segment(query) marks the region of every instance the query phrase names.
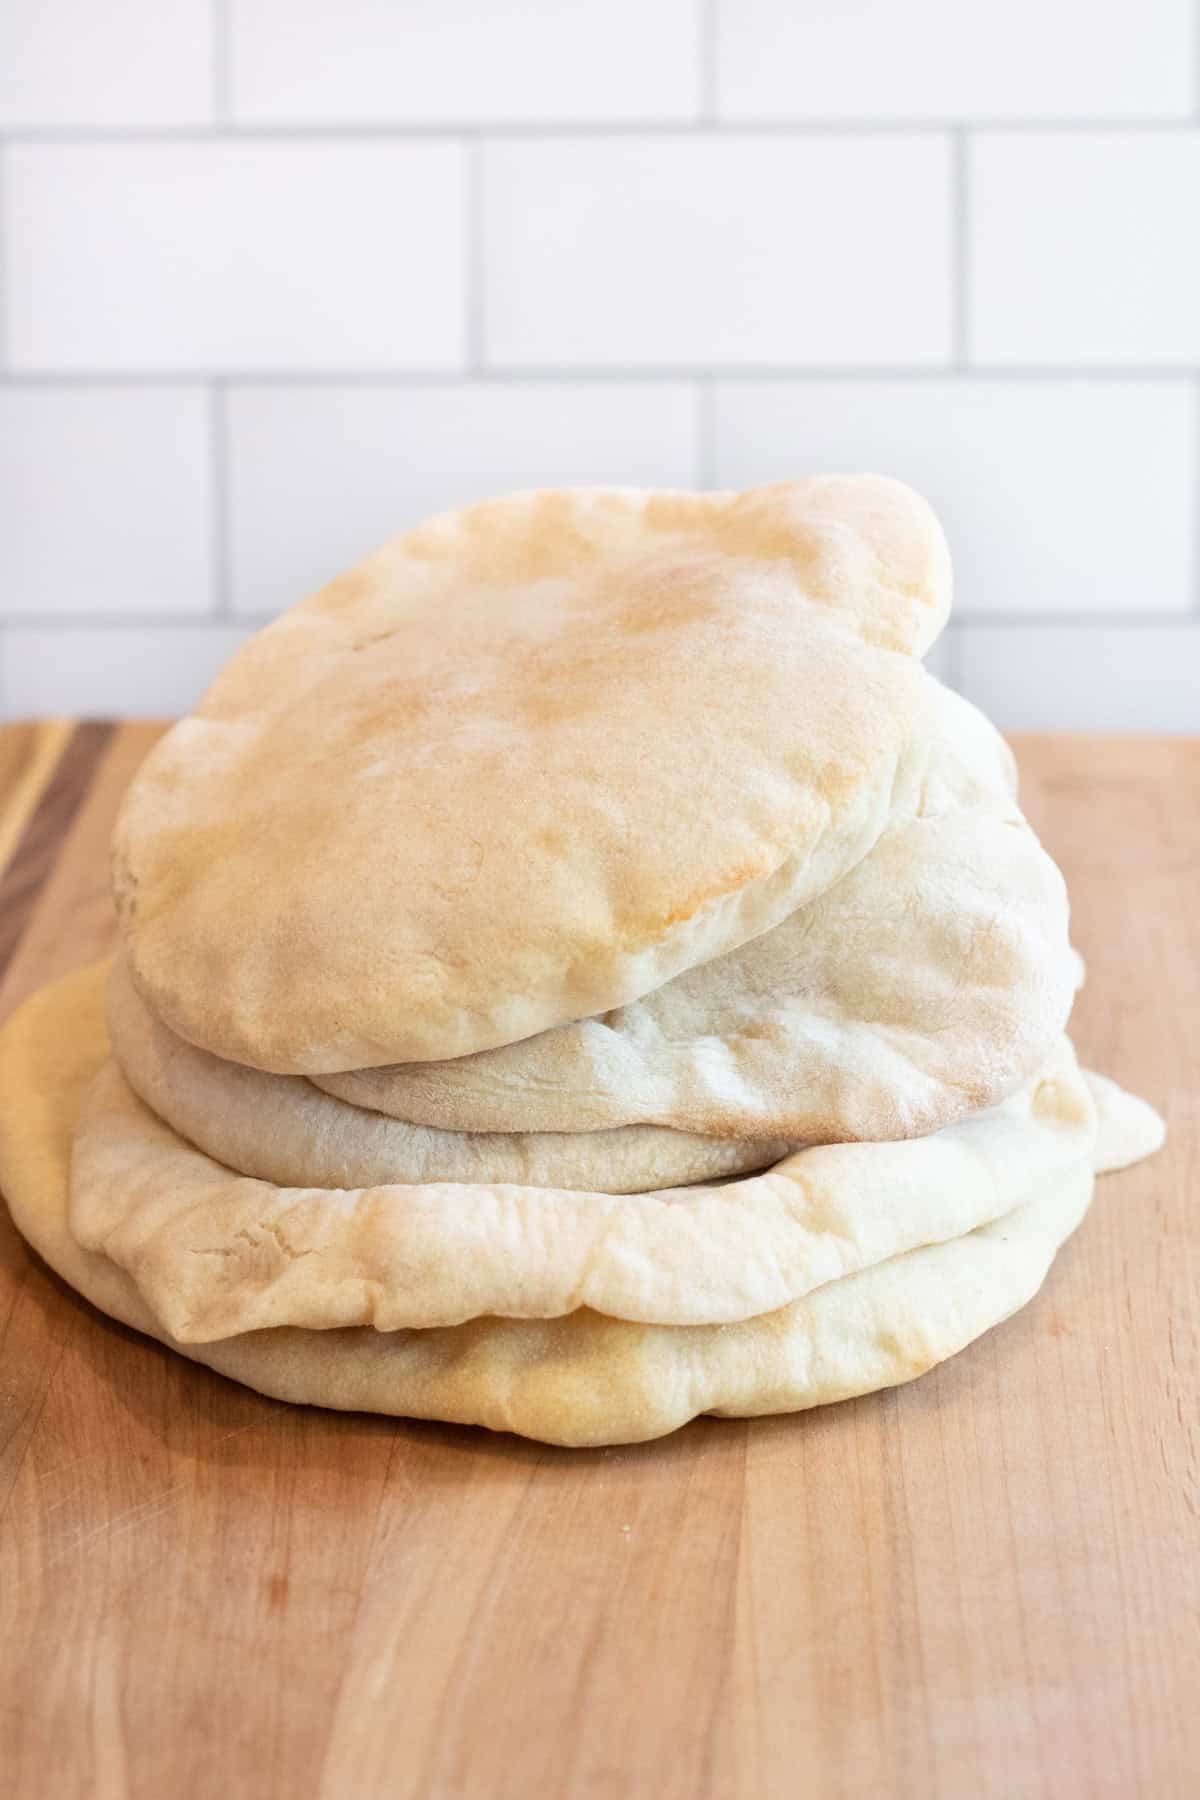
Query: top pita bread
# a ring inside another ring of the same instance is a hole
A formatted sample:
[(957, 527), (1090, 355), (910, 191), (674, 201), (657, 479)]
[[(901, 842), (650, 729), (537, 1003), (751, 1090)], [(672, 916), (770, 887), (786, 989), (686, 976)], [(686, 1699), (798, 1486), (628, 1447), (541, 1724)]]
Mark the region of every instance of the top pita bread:
[(1013, 758), (1000, 736), (976, 709), (930, 677), (932, 733), (912, 817), (898, 812), (866, 857), (820, 897), (738, 949), (688, 971), (629, 1006), (466, 1058), (318, 1075), (311, 1080), (346, 1102), (443, 1133), (572, 1133), (583, 1138), (654, 1125), (689, 1133), (825, 1142), (915, 1137), (1001, 1098), (1034, 1072), (1066, 1025), (1076, 979), (1064, 880), (1018, 811)]
[(275, 1072), (307, 1073), (467, 1055), (622, 1005), (770, 928), (856, 865), (883, 831), (924, 730), (924, 692), (914, 660), (939, 631), (949, 604), (948, 554), (932, 512), (904, 486), (880, 478), (805, 479), (739, 496), (586, 491), (515, 496), (444, 516), (398, 539), (262, 632), (235, 656), (198, 708), (163, 739), (130, 789), (114, 838), (114, 882), (133, 975), (155, 1012), (180, 1035), (219, 1055)]

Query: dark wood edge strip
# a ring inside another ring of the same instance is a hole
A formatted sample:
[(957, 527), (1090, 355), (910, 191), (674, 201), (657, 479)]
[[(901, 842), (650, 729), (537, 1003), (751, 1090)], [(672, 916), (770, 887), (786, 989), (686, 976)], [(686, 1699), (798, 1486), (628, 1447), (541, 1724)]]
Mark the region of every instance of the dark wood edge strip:
[(117, 728), (110, 722), (89, 722), (76, 725), (0, 879), (0, 980), (5, 975), (32, 911), (36, 899), (52, 870), (67, 833), (85, 799), (99, 763)]

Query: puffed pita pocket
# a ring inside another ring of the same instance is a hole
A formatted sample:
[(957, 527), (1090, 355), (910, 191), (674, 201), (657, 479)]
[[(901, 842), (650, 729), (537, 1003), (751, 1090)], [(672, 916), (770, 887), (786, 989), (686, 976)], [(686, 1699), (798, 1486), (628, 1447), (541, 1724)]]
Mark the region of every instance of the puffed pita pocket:
[(910, 811), (897, 815), (859, 864), (826, 892), (744, 946), (690, 970), (627, 1007), (466, 1058), (315, 1075), (312, 1081), (341, 1099), (407, 1122), (458, 1131), (593, 1132), (644, 1123), (704, 1134), (814, 1142), (918, 1136), (999, 1100), (1033, 1074), (1065, 1027), (1075, 983), (1065, 883), (1018, 810), (1012, 754), (976, 708), (926, 676), (932, 733)]
[(200, 1048), (271, 1072), (304, 1074), (473, 1053), (624, 1004), (770, 928), (852, 868), (877, 839), (917, 772), (928, 706), (916, 658), (941, 627), (949, 604), (949, 557), (933, 512), (905, 486), (876, 477), (819, 477), (732, 496), (581, 490), (516, 495), (439, 517), (393, 542), (253, 637), (231, 659), (193, 713), (164, 736), (131, 784), (113, 835), (114, 890), (134, 977), (158, 1017)]

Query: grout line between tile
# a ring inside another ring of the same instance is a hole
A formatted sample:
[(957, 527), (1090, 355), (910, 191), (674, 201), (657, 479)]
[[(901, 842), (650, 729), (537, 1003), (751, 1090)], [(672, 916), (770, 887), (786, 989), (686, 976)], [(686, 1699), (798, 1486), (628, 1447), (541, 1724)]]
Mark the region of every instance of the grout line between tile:
[(1106, 611), (1097, 609), (1079, 610), (1032, 610), (1027, 613), (959, 610), (954, 621), (954, 628), (960, 633), (975, 628), (1014, 630), (1027, 629), (1139, 629), (1164, 630), (1179, 627), (1193, 629), (1200, 626), (1200, 616), (1190, 609), (1183, 608), (1173, 611)]
[(969, 272), (969, 137), (965, 128), (957, 126), (951, 135), (952, 175), (952, 276), (953, 290), (952, 337), (954, 365), (958, 371), (966, 370), (969, 360), (969, 313), (970, 295)]
[(208, 629), (260, 625), (275, 614), (219, 615), (210, 610), (205, 612), (155, 613), (108, 611), (83, 614), (6, 612), (0, 620), (0, 627), (13, 631), (47, 631), (55, 634), (89, 630), (119, 630), (130, 629), (199, 631)]
[[(277, 610), (238, 609), (219, 615), (210, 612), (177, 614), (122, 612), (99, 612), (83, 614), (6, 612), (0, 618), (0, 629), (70, 631), (90, 629), (177, 629), (192, 630), (216, 627), (258, 628), (277, 615)], [(1074, 628), (1089, 629), (1165, 630), (1179, 627), (1200, 632), (1200, 615), (1190, 610), (1145, 613), (1089, 611), (1032, 611), (1024, 613), (968, 612), (958, 614), (946, 630), (960, 635), (974, 628), (1017, 630)]]
[(717, 486), (716, 397), (715, 382), (701, 378), (695, 383), (696, 423), (696, 470), (697, 486), (703, 490), (714, 490)]
[(228, 392), (225, 382), (215, 381), (209, 389), (209, 439), (210, 515), (212, 582), (212, 617), (223, 620), (230, 618), (232, 608), (232, 579), (229, 513)]
[(719, 48), (718, 44), (719, 24), (717, 10), (718, 0), (695, 0), (696, 7), (697, 57), (697, 125), (712, 125), (717, 122), (719, 110)]
[(229, 0), (210, 0), (211, 102), (215, 132), (219, 135), (228, 135), (232, 128), (232, 90), (231, 67), (232, 45), (229, 11)]
[(1193, 609), (1200, 616), (1200, 372), (1196, 373), (1192, 383), (1194, 464), (1192, 474), (1192, 500), (1193, 562), (1195, 577), (1195, 590), (1193, 596)]
[(962, 693), (963, 663), (958, 621), (953, 619), (945, 626), (945, 659), (944, 678), (946, 685), (955, 691)]
[[(398, 124), (393, 121), (260, 123), (242, 118), (207, 125), (151, 126), (26, 126), (0, 131), (0, 140), (34, 144), (145, 143), (216, 140), (229, 135), (239, 139), (416, 141), (433, 138), (459, 138), (480, 133), (494, 137), (540, 139), (634, 137), (891, 135), (943, 133), (959, 127), (1017, 136), (1027, 133), (1068, 135), (1195, 132), (1194, 114), (1141, 117), (1005, 118), (944, 116), (804, 119), (702, 118), (619, 120), (487, 120), (467, 119)], [(219, 88), (222, 109), (229, 109), (229, 73), (226, 56), (214, 60), (214, 105)]]
[(0, 387), (123, 387), (204, 385), (218, 380), (228, 386), (263, 387), (457, 387), (479, 382), (508, 386), (572, 383), (676, 384), (705, 380), (723, 383), (885, 382), (1112, 382), (1195, 382), (1200, 374), (1197, 364), (1027, 365), (974, 364), (964, 369), (948, 363), (921, 364), (892, 363), (875, 365), (682, 365), (677, 367), (548, 365), (544, 367), (489, 365), (467, 373), (460, 369), (291, 369), (203, 368), (48, 370), (9, 369), (0, 374)]
[(486, 358), (485, 229), (485, 149), (482, 136), (476, 133), (464, 146), (464, 205), (466, 312), (466, 368), (468, 375), (477, 378), (482, 374)]
[(8, 214), (9, 180), (8, 159), (4, 145), (0, 142), (0, 372), (0, 384), (5, 379), (10, 366), (8, 286), (10, 278)]

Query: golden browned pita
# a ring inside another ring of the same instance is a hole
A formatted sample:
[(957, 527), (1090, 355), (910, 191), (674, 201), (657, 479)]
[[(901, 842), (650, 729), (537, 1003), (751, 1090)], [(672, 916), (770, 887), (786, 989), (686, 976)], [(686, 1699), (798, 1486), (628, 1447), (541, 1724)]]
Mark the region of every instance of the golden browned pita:
[(180, 1035), (218, 1055), (275, 1072), (307, 1073), (468, 1055), (625, 1004), (758, 935), (828, 888), (871, 848), (917, 775), (928, 694), (915, 659), (942, 627), (949, 601), (949, 561), (929, 507), (903, 485), (874, 477), (823, 477), (732, 496), (580, 491), (518, 495), (440, 517), (393, 542), (253, 638), (227, 665), (194, 713), (165, 736), (131, 786), (114, 837), (114, 887), (134, 977), (156, 1014)]
[(317, 1085), (358, 1106), (443, 1130), (593, 1133), (643, 1123), (714, 1135), (824, 1142), (919, 1136), (1005, 1096), (1034, 1072), (1066, 1025), (1075, 979), (1065, 884), (1018, 811), (1012, 757), (1000, 736), (976, 709), (929, 678), (931, 733), (911, 815), (895, 818), (860, 864), (825, 893), (740, 949), (701, 965), (626, 1007), (472, 1057), (313, 1076)]

